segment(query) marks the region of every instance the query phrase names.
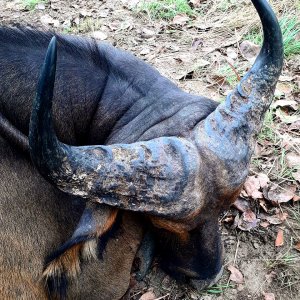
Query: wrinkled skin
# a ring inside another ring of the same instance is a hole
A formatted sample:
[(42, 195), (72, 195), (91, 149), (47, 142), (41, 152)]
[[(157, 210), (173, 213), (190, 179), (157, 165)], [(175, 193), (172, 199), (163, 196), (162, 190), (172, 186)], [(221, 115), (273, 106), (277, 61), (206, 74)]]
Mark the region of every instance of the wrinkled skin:
[[(98, 45), (80, 38), (63, 37), (62, 43), (74, 45), (74, 54), (68, 54), (67, 47), (60, 49), (66, 53), (58, 64), (58, 77), (55, 95), (55, 126), (60, 139), (66, 143), (78, 145), (82, 144), (113, 143), (114, 141), (127, 142), (166, 135), (185, 135), (200, 120), (214, 110), (217, 104), (211, 100), (183, 93), (172, 83), (159, 75), (157, 71), (130, 55), (103, 44)], [(3, 269), (10, 269), (15, 260), (22, 262), (22, 267), (18, 272), (7, 274), (1, 278), (2, 294), (14, 298), (19, 295), (18, 286), (12, 291), (8, 282), (31, 282), (35, 288), (29, 290), (24, 286), (21, 294), (29, 298), (38, 295), (42, 300), (44, 293), (42, 285), (38, 283), (43, 269), (44, 260), (54, 249), (71, 236), (82, 211), (81, 205), (73, 207), (71, 197), (64, 196), (53, 188), (34, 172), (26, 154), (28, 147), (26, 139), (22, 139), (22, 134), (28, 135), (29, 118), (39, 72), (47, 45), (51, 35), (37, 33), (30, 31), (25, 33), (17, 29), (0, 29), (0, 74), (1, 78), (0, 93), (0, 111), (6, 122), (2, 121), (2, 134), (13, 145), (17, 145), (14, 149), (1, 139), (1, 150), (4, 144), (11, 149), (1, 153), (1, 161), (5, 159), (10, 167), (1, 170), (1, 184), (17, 190), (20, 195), (15, 195), (10, 191), (5, 193), (6, 207), (2, 201), (1, 220), (9, 235), (23, 241), (22, 245), (9, 243), (6, 235), (2, 237), (1, 243), (4, 260), (2, 265)], [(118, 299), (128, 286), (130, 267), (141, 236), (140, 225), (133, 229), (132, 236), (124, 237), (131, 250), (126, 252), (126, 245), (118, 243), (117, 250), (107, 251), (102, 265), (99, 270), (96, 262), (90, 269), (94, 275), (85, 277), (84, 273), (80, 275), (78, 287), (85, 286), (85, 290), (76, 288), (79, 294), (92, 295), (92, 290), (104, 299)], [(96, 54), (106, 58), (111, 64), (122, 67), (122, 78), (116, 78), (114, 73), (110, 74), (107, 66), (100, 68), (101, 59)], [(125, 265), (121, 269), (118, 257), (122, 252)], [(92, 288), (95, 282), (105, 282), (109, 281), (110, 285), (102, 285)], [(78, 44), (83, 44), (80, 55), (75, 51)], [(87, 60), (88, 53), (94, 53), (94, 61)], [(20, 235), (12, 234), (14, 228), (20, 228)], [(36, 46), (37, 35), (40, 39), (40, 47)], [(24, 216), (27, 226), (23, 228), (24, 220), (18, 216)], [(7, 155), (12, 150), (16, 154), (12, 157)], [(140, 93), (144, 90), (148, 91), (144, 97)], [(28, 48), (36, 49), (35, 52), (24, 50)], [(118, 272), (113, 271), (113, 266), (118, 266)], [(14, 135), (16, 127), (21, 134)], [(102, 293), (105, 286), (110, 292)], [(24, 211), (26, 204), (31, 210)], [(30, 197), (21, 197), (26, 192)], [(32, 71), (28, 75), (29, 63)], [(10, 206), (9, 215), (5, 208)], [(39, 218), (31, 217), (39, 213)], [(139, 76), (138, 71), (146, 75)], [(83, 279), (88, 285), (82, 285)], [(32, 264), (25, 263), (30, 259)], [(74, 292), (72, 286), (68, 290)], [(12, 179), (10, 174), (16, 174)], [(10, 68), (13, 61), (14, 68)], [(64, 231), (60, 230), (63, 224)], [(32, 294), (36, 290), (38, 294)], [(164, 98), (160, 96), (163, 92)]]
[[(270, 103), (282, 65), (282, 44), (280, 31), (276, 19), (265, 1), (253, 0), (264, 24), (265, 41), (263, 49), (254, 66), (224, 103), (218, 106), (214, 101), (182, 92), (173, 84), (144, 63), (118, 50), (72, 38), (57, 36), (59, 52), (54, 95), (54, 131), (52, 127), (51, 102), (54, 83), (56, 50), (53, 42), (49, 49), (39, 85), (31, 121), (30, 140), (31, 155), (35, 165), (46, 179), (67, 193), (119, 208), (146, 213), (155, 228), (154, 233), (164, 268), (175, 276), (190, 280), (196, 287), (200, 289), (214, 282), (222, 271), (221, 247), (217, 221), (219, 212), (230, 205), (236, 198), (246, 177), (253, 148), (253, 141), (261, 126), (261, 120)], [(16, 61), (18, 73), (9, 72), (7, 86), (3, 85), (3, 99), (0, 103), (1, 113), (19, 130), (27, 136), (31, 101), (27, 98), (33, 85), (32, 80), (36, 75), (37, 64), (33, 63), (30, 79), (20, 76), (26, 62), (40, 61), (51, 35), (30, 32), (26, 32), (26, 40), (22, 33), (14, 32), (17, 37), (10, 40), (9, 30), (4, 31), (6, 53), (18, 57)], [(16, 47), (17, 41), (23, 46), (36, 49), (34, 61), (31, 52), (25, 52), (21, 59)], [(2, 128), (3, 135), (22, 144), (17, 136)], [(100, 145), (85, 147), (71, 147), (67, 144), (78, 145)], [(25, 112), (16, 104), (25, 102)], [(10, 89), (11, 82), (17, 82), (17, 88)], [(10, 69), (3, 62), (3, 71)], [(129, 182), (135, 182), (133, 188)]]

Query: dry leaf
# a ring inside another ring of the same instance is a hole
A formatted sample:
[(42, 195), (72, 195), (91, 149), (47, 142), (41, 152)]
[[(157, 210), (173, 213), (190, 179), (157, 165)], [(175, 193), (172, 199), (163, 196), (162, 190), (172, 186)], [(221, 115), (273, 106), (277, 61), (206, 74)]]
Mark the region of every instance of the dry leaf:
[(107, 34), (101, 31), (95, 31), (92, 33), (92, 37), (98, 40), (106, 40), (108, 36), (107, 35)]
[(275, 296), (274, 293), (263, 293), (264, 297), (264, 300), (275, 300)]
[(45, 3), (39, 3), (34, 7), (37, 8), (39, 10), (45, 10)]
[(277, 186), (270, 189), (267, 195), (269, 200), (273, 201), (275, 203), (284, 203), (289, 201), (292, 200), (295, 194), (297, 187), (293, 185), (289, 186), (285, 186), (284, 188), (280, 188)]
[(250, 210), (250, 205), (249, 201), (246, 200), (242, 198), (238, 197), (236, 201), (233, 204), (233, 206), (237, 209), (242, 212), (247, 212), (245, 211)]
[(285, 157), (287, 165), (289, 168), (299, 168), (300, 170), (300, 155), (299, 155), (295, 153), (291, 152), (287, 154), (286, 155)]
[(210, 64), (210, 62), (203, 59), (197, 59), (197, 60), (190, 68), (179, 75), (176, 79), (180, 80), (184, 80), (189, 78), (193, 78), (195, 72), (201, 68), (206, 66)]
[(284, 242), (284, 237), (283, 230), (281, 229), (279, 229), (277, 235), (275, 242), (275, 245), (276, 247), (283, 246)]
[(299, 108), (299, 104), (294, 100), (278, 100), (274, 102), (272, 102), (274, 103), (270, 106), (275, 108), (280, 107), (288, 107), (294, 109), (292, 110), (297, 110)]
[(259, 218), (263, 220), (265, 220), (269, 223), (275, 225), (281, 224), (287, 219), (288, 215), (286, 212), (280, 213), (282, 212), (280, 212), (275, 215), (271, 216), (270, 216), (263, 213), (259, 214)]
[(260, 226), (264, 228), (266, 228), (271, 225), (270, 224), (269, 222), (260, 222)]
[(259, 199), (259, 203), (260, 207), (262, 207), (265, 212), (267, 213), (268, 211), (266, 204), (266, 201), (263, 199)]
[(261, 186), (260, 185), (260, 180), (254, 176), (249, 176), (246, 181), (244, 185), (244, 188), (248, 196), (253, 197), (251, 198), (256, 199), (263, 198), (263, 196), (261, 192), (259, 190)]
[(147, 28), (143, 28), (142, 30), (141, 37), (147, 39), (151, 38), (156, 35), (155, 31), (151, 30)]
[[(279, 97), (278, 98), (282, 96), (289, 95), (292, 93), (293, 89), (293, 85), (289, 83), (278, 82), (276, 86), (275, 95), (275, 97)], [(289, 101), (287, 100), (282, 100), (285, 101)]]
[(300, 252), (300, 242), (298, 242), (295, 246), (294, 248), (298, 251)]
[(40, 17), (40, 21), (44, 24), (49, 25), (47, 24), (52, 24), (54, 23), (54, 19), (49, 15), (47, 14), (48, 15), (44, 15)]
[(269, 284), (274, 280), (272, 279), (276, 278), (276, 274), (277, 275), (275, 271), (271, 271), (270, 273), (265, 275), (266, 280)]
[(259, 173), (257, 176), (258, 180), (259, 180), (260, 186), (261, 188), (265, 188), (268, 184), (270, 181), (269, 177), (267, 175), (263, 173)]
[(201, 1), (204, 1), (202, 0), (189, 0), (189, 4), (190, 2), (194, 8), (196, 8), (200, 7), (201, 3)]
[(300, 115), (294, 114), (296, 115), (290, 115), (286, 113), (282, 110), (281, 109), (277, 109), (276, 112), (276, 116), (283, 122), (288, 124), (292, 124), (292, 123), (300, 121)]
[(139, 54), (143, 56), (144, 56), (150, 53), (150, 49), (149, 48), (145, 48), (141, 50)]
[(227, 268), (231, 273), (230, 277), (229, 279), (234, 282), (241, 284), (244, 283), (244, 279), (242, 273), (235, 267), (231, 265), (230, 264)]
[(292, 173), (293, 178), (296, 180), (300, 182), (300, 169), (297, 171)]
[(150, 291), (145, 293), (138, 299), (141, 300), (155, 300), (156, 298), (155, 294), (152, 292)]
[(289, 82), (294, 80), (294, 77), (292, 76), (281, 75), (279, 78), (279, 81), (284, 82)]
[(173, 19), (173, 24), (183, 25), (189, 21), (189, 17), (187, 15), (183, 14), (180, 14), (176, 15)]
[(240, 45), (240, 49), (241, 53), (244, 58), (252, 63), (253, 63), (260, 51), (260, 46), (257, 45), (249, 41), (243, 41)]
[(204, 40), (199, 38), (194, 38), (192, 42), (192, 45), (191, 45), (194, 51), (195, 51), (197, 50), (199, 46), (203, 46)]
[(235, 60), (239, 57), (238, 56), (236, 49), (232, 47), (228, 47), (226, 50), (227, 54), (228, 57), (234, 60)]
[(249, 231), (257, 226), (260, 220), (256, 218), (256, 216), (250, 209), (246, 211), (242, 214), (242, 215), (238, 222), (238, 228), (244, 231)]
[(300, 201), (300, 196), (296, 195), (293, 197), (293, 201), (295, 202)]

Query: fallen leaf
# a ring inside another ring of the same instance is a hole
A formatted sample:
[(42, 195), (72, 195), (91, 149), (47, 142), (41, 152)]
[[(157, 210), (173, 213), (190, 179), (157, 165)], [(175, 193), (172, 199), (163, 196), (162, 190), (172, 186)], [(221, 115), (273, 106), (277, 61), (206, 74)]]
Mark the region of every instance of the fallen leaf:
[[(296, 130), (300, 131), (300, 120), (298, 120), (294, 122), (290, 125), (289, 130)], [(297, 144), (300, 144), (300, 138), (294, 138), (294, 140), (298, 140)]]
[(299, 107), (299, 104), (294, 100), (276, 100), (278, 101), (273, 102), (271, 106), (271, 107), (275, 108), (280, 107), (289, 107), (296, 111)]
[(40, 21), (44, 24), (49, 25), (47, 24), (52, 24), (54, 23), (54, 19), (49, 15), (47, 14), (48, 15), (44, 15), (40, 17)]
[(295, 194), (297, 187), (293, 185), (288, 186), (287, 184), (284, 188), (281, 188), (277, 186), (271, 188), (268, 193), (267, 195), (269, 200), (274, 202), (275, 203), (284, 203), (289, 201), (292, 200)]
[(150, 49), (149, 48), (145, 48), (141, 50), (139, 54), (143, 56), (144, 56), (150, 53)]
[(253, 63), (260, 51), (261, 47), (249, 41), (243, 41), (240, 45), (240, 51), (242, 56), (247, 60), (252, 63)]
[(289, 152), (291, 153), (287, 153), (285, 157), (287, 165), (290, 168), (299, 168), (300, 170), (300, 155), (296, 154), (297, 153)]
[(284, 82), (288, 82), (293, 81), (294, 77), (292, 76), (281, 75), (279, 78), (279, 81)]
[(260, 183), (259, 179), (254, 176), (249, 176), (244, 184), (244, 188), (248, 196), (253, 197), (251, 198), (256, 199), (263, 198), (263, 196), (261, 192), (259, 190), (261, 186), (260, 187)]
[(242, 273), (235, 267), (231, 265), (230, 264), (227, 268), (231, 273), (230, 277), (229, 279), (234, 282), (239, 283), (239, 284), (244, 283), (244, 279)]
[(187, 15), (183, 14), (180, 14), (176, 15), (173, 19), (173, 24), (183, 25), (189, 21), (189, 17)]
[(296, 250), (300, 252), (300, 240), (294, 247)]
[(272, 282), (275, 277), (276, 279), (277, 273), (275, 271), (271, 271), (270, 273), (265, 275), (266, 279), (266, 281), (270, 284)]
[(199, 38), (194, 38), (192, 42), (192, 45), (191, 45), (194, 51), (195, 51), (197, 50), (199, 46), (203, 46), (204, 40)]
[[(279, 97), (292, 94), (293, 89), (293, 85), (289, 83), (283, 82), (278, 82), (276, 86), (275, 95), (275, 97), (279, 98)], [(285, 101), (290, 101), (288, 100), (282, 100)]]
[(300, 196), (296, 195), (293, 197), (293, 201), (296, 202), (300, 200)]
[(195, 9), (196, 8), (200, 7), (201, 3), (203, 0), (189, 0), (189, 1), (192, 5)]
[(141, 300), (155, 300), (156, 298), (155, 294), (152, 292), (150, 291), (145, 293), (138, 299)]
[(259, 214), (259, 218), (263, 220), (265, 220), (269, 223), (275, 225), (281, 224), (287, 219), (288, 215), (286, 212), (281, 213), (281, 212), (278, 213), (272, 216), (264, 214), (264, 213)]
[(226, 50), (227, 56), (232, 59), (234, 60), (238, 58), (238, 55), (236, 49), (232, 47), (228, 47)]
[(39, 3), (34, 7), (37, 8), (39, 10), (45, 10), (45, 3)]
[(95, 31), (92, 33), (92, 37), (98, 40), (106, 40), (108, 36), (107, 35), (107, 34), (101, 31)]
[(263, 173), (259, 173), (257, 176), (258, 180), (259, 180), (260, 186), (261, 188), (265, 188), (268, 184), (270, 181), (269, 177), (267, 175)]
[(259, 203), (260, 207), (262, 207), (265, 212), (267, 213), (268, 211), (266, 204), (266, 201), (263, 199), (259, 199)]
[(245, 211), (250, 210), (250, 205), (249, 201), (246, 200), (240, 197), (239, 196), (233, 204), (233, 206), (237, 209), (242, 212), (247, 212)]
[(263, 293), (264, 297), (264, 300), (275, 300), (275, 296), (274, 293)]
[(141, 37), (147, 39), (151, 38), (156, 35), (155, 31), (151, 30), (147, 28), (143, 28), (141, 33)]
[(275, 242), (275, 246), (278, 247), (283, 246), (284, 242), (284, 238), (283, 231), (282, 229), (279, 229), (277, 235)]
[(259, 225), (264, 228), (266, 228), (270, 226), (270, 223), (268, 222), (260, 222), (260, 224)]
[(210, 64), (210, 62), (203, 59), (197, 59), (197, 61), (187, 70), (182, 74), (182, 72), (176, 79), (181, 80), (190, 79), (188, 78), (193, 78), (195, 72), (200, 69)]
[(244, 231), (249, 231), (257, 226), (260, 220), (256, 218), (256, 216), (250, 209), (246, 211), (242, 214), (242, 215), (238, 222), (238, 228)]
[(276, 116), (283, 122), (289, 124), (300, 121), (300, 116), (296, 114), (294, 115), (290, 115), (286, 113), (282, 110), (281, 109), (277, 109), (276, 112)]

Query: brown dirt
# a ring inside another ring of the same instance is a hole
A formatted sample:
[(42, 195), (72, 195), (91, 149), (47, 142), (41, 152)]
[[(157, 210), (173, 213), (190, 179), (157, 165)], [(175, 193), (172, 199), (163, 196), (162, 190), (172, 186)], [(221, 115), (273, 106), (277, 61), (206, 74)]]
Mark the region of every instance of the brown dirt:
[[(154, 66), (163, 74), (175, 82), (186, 91), (222, 100), (237, 79), (231, 76), (232, 83), (227, 75), (222, 75), (222, 67), (232, 71), (229, 65), (230, 58), (227, 54), (229, 48), (238, 54), (235, 70), (241, 74), (252, 64), (241, 57), (239, 46), (244, 35), (259, 22), (249, 1), (229, 1), (225, 0), (207, 1), (199, 1), (203, 7), (203, 13), (190, 19), (190, 23), (176, 24), (171, 21), (152, 19), (146, 14), (138, 11), (135, 5), (138, 1), (98, 1), (94, 0), (80, 1), (63, 1), (53, 0), (32, 10), (24, 9), (24, 1), (19, 0), (9, 1), (0, 0), (0, 24), (6, 25), (19, 23), (46, 30), (89, 36), (104, 39), (115, 46), (132, 52)], [(274, 293), (276, 299), (300, 299), (300, 255), (294, 248), (295, 242), (300, 241), (300, 210), (298, 202), (290, 202), (279, 208), (288, 212), (289, 216), (286, 221), (278, 225), (270, 225), (266, 228), (259, 225), (248, 231), (241, 230), (232, 220), (242, 217), (240, 212), (234, 208), (224, 214), (220, 221), (225, 253), (225, 271), (221, 280), (214, 289), (210, 289), (200, 294), (188, 287), (179, 285), (160, 270), (155, 263), (150, 274), (140, 283), (136, 283), (127, 295), (127, 299), (139, 299), (146, 291), (152, 291), (158, 299), (268, 299), (263, 293)], [(266, 138), (260, 139), (251, 170), (252, 175), (262, 172), (268, 175), (272, 182), (268, 188), (277, 183), (284, 188), (296, 185), (295, 194), (299, 194), (299, 181), (278, 176), (278, 172), (282, 171), (277, 157), (285, 149), (282, 141), (287, 141), (286, 135), (292, 140), (299, 138), (299, 125), (295, 125), (296, 130), (291, 129), (290, 125), (281, 124), (277, 117), (274, 122), (279, 133), (278, 142), (275, 146)], [(286, 61), (284, 75), (294, 77), (293, 92), (289, 93), (284, 89), (283, 99), (288, 100), (292, 99), (299, 103), (300, 79), (299, 56), (295, 56)], [(300, 16), (298, 1), (271, 1), (281, 15), (288, 11), (296, 16)], [(244, 197), (257, 217), (263, 211), (262, 199), (254, 199), (243, 193)], [(226, 268), (232, 264), (241, 271), (244, 277), (244, 283), (237, 284), (229, 279), (230, 273)], [(280, 248), (274, 245), (279, 228), (283, 228), (284, 244)], [(264, 196), (269, 215), (275, 215), (276, 207)], [(299, 140), (286, 151), (299, 148)], [(294, 214), (298, 214), (298, 222), (293, 218)], [(226, 3), (226, 9), (220, 7)]]

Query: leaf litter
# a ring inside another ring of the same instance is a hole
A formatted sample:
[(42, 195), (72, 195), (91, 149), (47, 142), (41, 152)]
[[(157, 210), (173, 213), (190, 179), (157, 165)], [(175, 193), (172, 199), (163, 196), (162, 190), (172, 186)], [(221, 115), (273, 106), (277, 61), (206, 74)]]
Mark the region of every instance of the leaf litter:
[[(239, 76), (243, 75), (251, 65), (261, 46), (244, 37), (260, 23), (249, 1), (231, 1), (227, 8), (223, 9), (221, 0), (214, 1), (190, 0), (190, 7), (202, 10), (201, 14), (190, 17), (178, 13), (171, 21), (155, 20), (137, 10), (143, 1), (135, 0), (109, 1), (67, 1), (53, 0), (38, 8), (33, 12), (23, 11), (20, 2), (12, 1), (8, 2), (0, 13), (3, 23), (19, 23), (21, 14), (23, 23), (33, 24), (40, 28), (91, 36), (99, 41), (103, 40), (134, 53), (149, 62), (187, 91), (222, 100), (234, 86)], [(256, 144), (259, 151), (258, 163), (252, 163), (249, 177), (240, 196), (222, 220), (222, 232), (227, 234), (222, 239), (232, 245), (236, 245), (237, 234), (245, 239), (237, 249), (226, 248), (225, 259), (232, 262), (250, 259), (248, 265), (237, 270), (243, 272), (242, 276), (235, 271), (228, 271), (237, 284), (239, 280), (246, 286), (245, 290), (238, 291), (232, 288), (222, 292), (229, 295), (229, 299), (237, 299), (236, 294), (231, 294), (235, 290), (241, 299), (257, 297), (258, 293), (267, 300), (275, 294), (284, 299), (292, 299), (290, 289), (286, 294), (275, 285), (280, 283), (274, 278), (272, 288), (265, 289), (262, 283), (254, 290), (255, 280), (249, 264), (254, 264), (258, 273), (260, 261), (257, 265), (251, 259), (253, 251), (254, 258), (260, 258), (265, 255), (270, 259), (275, 257), (274, 247), (279, 251), (288, 247), (288, 240), (295, 235), (286, 230), (292, 221), (291, 216), (284, 211), (285, 206), (290, 205), (295, 210), (299, 205), (299, 195), (300, 173), (298, 166), (300, 143), (300, 115), (299, 111), (300, 95), (300, 57), (292, 57), (286, 63), (276, 91), (276, 98), (271, 107), (272, 123), (268, 125), (269, 131), (276, 136), (275, 143), (268, 134)], [(163, 290), (157, 278), (158, 272), (155, 268), (156, 277), (150, 274), (142, 287), (138, 283), (135, 288), (138, 292), (137, 296), (131, 296), (130, 299), (137, 300), (145, 294), (153, 293), (156, 298), (162, 297), (171, 292), (169, 299), (189, 299), (193, 292), (179, 287), (176, 282), (167, 285)], [(274, 0), (272, 4), (280, 15), (289, 7), (295, 7), (293, 2)], [(300, 239), (295, 240), (293, 251), (300, 252)], [(283, 166), (290, 169), (290, 178), (281, 173)], [(248, 250), (252, 240), (259, 244), (258, 248)], [(267, 248), (266, 253), (262, 254), (260, 249)], [(284, 245), (275, 247), (275, 243)], [(149, 288), (155, 287), (152, 293)]]

